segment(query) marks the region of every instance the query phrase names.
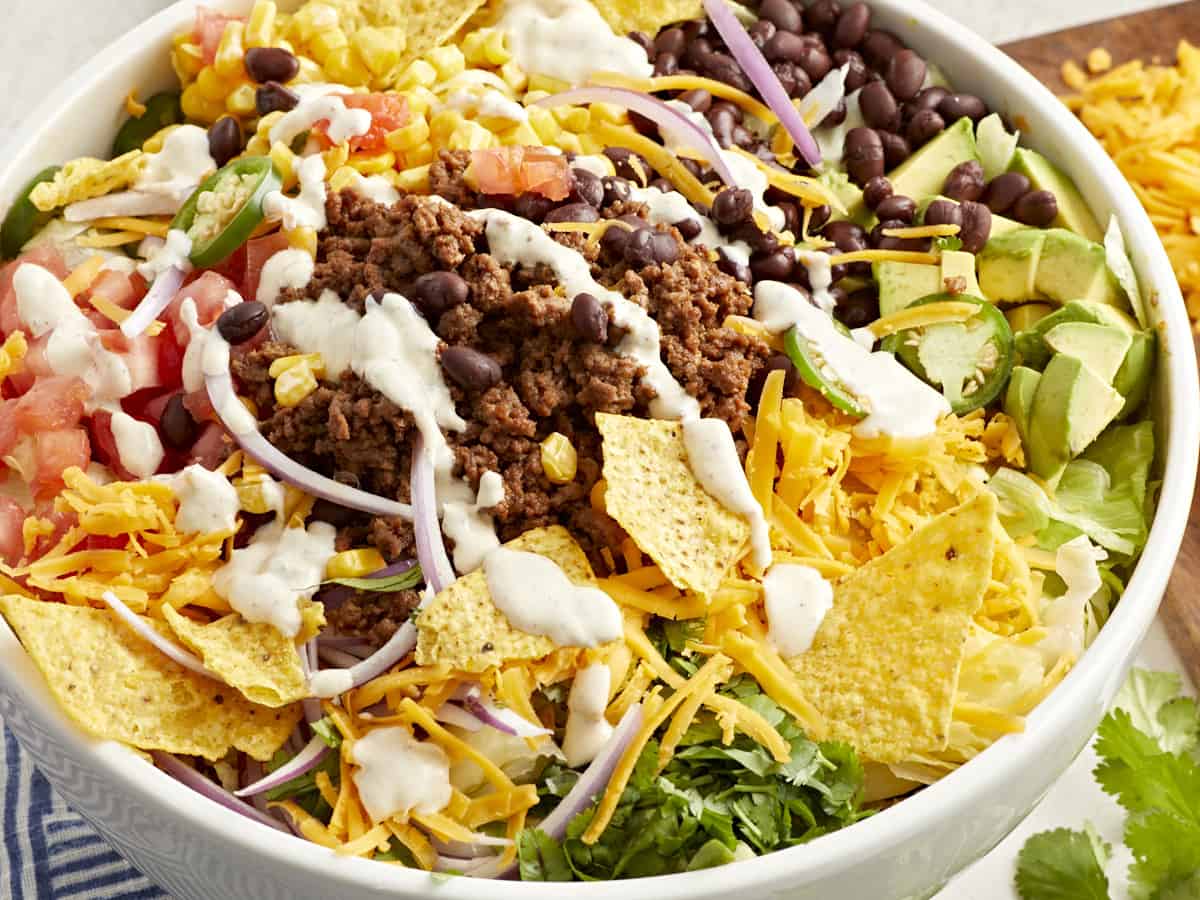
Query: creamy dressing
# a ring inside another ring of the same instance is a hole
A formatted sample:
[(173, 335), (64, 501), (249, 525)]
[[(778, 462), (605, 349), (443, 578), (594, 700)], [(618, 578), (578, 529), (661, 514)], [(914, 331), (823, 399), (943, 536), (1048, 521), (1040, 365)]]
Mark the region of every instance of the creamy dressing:
[(456, 570), (463, 575), (478, 568), (488, 554), (499, 546), (493, 519), (487, 511), (503, 502), (505, 495), (504, 481), (496, 471), (487, 471), (481, 476), (478, 494), (474, 496), (465, 482), (448, 479), (449, 484), (443, 483), (439, 490), (443, 513), (442, 524), (445, 535), (454, 541), (453, 563)]
[(178, 268), (188, 273), (192, 267), (189, 257), (192, 251), (192, 242), (185, 231), (178, 229), (172, 229), (168, 232), (166, 240), (158, 244), (148, 245), (145, 261), (137, 265), (137, 270), (148, 282), (152, 282), (161, 274), (171, 268)]
[(624, 632), (621, 611), (608, 595), (598, 588), (588, 585), (580, 586), (573, 583), (553, 560), (539, 554), (499, 547), (490, 553), (483, 563), (483, 570), (493, 603), (516, 628), (529, 634), (547, 636), (561, 647), (593, 647), (619, 639)]
[(627, 38), (617, 36), (592, 4), (584, 0), (506, 0), (497, 27), (508, 35), (508, 45), (514, 59), (523, 71), (553, 77), (574, 85), (583, 83), (594, 72), (615, 72), (636, 77), (648, 77), (654, 72), (642, 48)]
[[(207, 377), (228, 377), (230, 362), (230, 346), (216, 329), (201, 329), (198, 345), (200, 356), (201, 385)], [(216, 396), (210, 391), (209, 398), (222, 422), (234, 436), (243, 435), (258, 431), (257, 419), (231, 390), (227, 396)], [(185, 352), (185, 372), (189, 361)], [(197, 341), (197, 335), (193, 333), (192, 341)], [(193, 348), (190, 342), (189, 351)]]
[(117, 408), (111, 415), (111, 428), (121, 466), (132, 475), (140, 479), (147, 479), (156, 472), (164, 457), (164, 450), (155, 427), (148, 423), (136, 419)]
[(302, 227), (308, 227), (321, 232), (327, 225), (325, 207), (327, 191), (325, 180), (326, 168), (324, 161), (319, 154), (303, 158), (297, 171), (300, 190), (297, 197), (291, 199), (281, 191), (273, 191), (267, 194), (263, 202), (264, 215), (268, 220), (277, 221), (282, 220), (284, 227), (289, 230)]
[(48, 270), (26, 262), (18, 267), (13, 278), (18, 317), (29, 329), (34, 339), (49, 335), (45, 350), (46, 363), (56, 375), (80, 377), (92, 389), (91, 404), (115, 402), (133, 391), (133, 379), (128, 367), (120, 356), (104, 348), (97, 330), (76, 304), (62, 282)]
[(373, 202), (389, 206), (394, 205), (400, 200), (400, 193), (386, 178), (380, 175), (365, 176), (357, 172), (352, 172), (349, 186), (352, 191)]
[(209, 470), (198, 464), (191, 464), (171, 477), (170, 483), (179, 505), (175, 518), (176, 529), (185, 533), (204, 534), (233, 531), (237, 525), (237, 515), (240, 505), (236, 490), (224, 475), (219, 472)]
[(730, 429), (723, 420), (714, 418), (693, 418), (683, 423), (683, 438), (691, 470), (703, 488), (727, 509), (749, 520), (754, 564), (761, 570), (771, 566), (772, 558), (768, 524), (761, 506), (752, 493), (740, 461)]
[(833, 607), (833, 587), (819, 572), (808, 566), (789, 564), (778, 564), (771, 567), (763, 579), (764, 601), (769, 626), (768, 639), (783, 658), (789, 658), (801, 655), (808, 650), (825, 616)]
[(364, 808), (375, 823), (400, 815), (436, 813), (446, 807), (452, 796), (449, 759), (443, 750), (433, 742), (416, 740), (405, 728), (396, 726), (372, 730), (355, 741), (352, 750), (356, 769), (352, 776)]
[(846, 96), (846, 117), (841, 124), (822, 127), (813, 130), (813, 136), (821, 153), (820, 171), (839, 171), (844, 157), (846, 134), (851, 130), (865, 125), (860, 103), (860, 89)]
[(869, 351), (837, 329), (832, 318), (809, 303), (806, 297), (789, 284), (763, 280), (755, 286), (754, 317), (772, 333), (780, 334), (795, 326), (808, 341), (814, 353), (820, 356), (821, 375), (843, 385), (868, 414), (854, 426), (854, 434), (867, 439), (884, 435), (895, 437), (919, 437), (933, 433), (940, 418), (950, 413), (950, 407), (943, 395), (916, 377), (889, 353)]
[(313, 275), (315, 264), (312, 256), (304, 250), (290, 248), (277, 252), (268, 259), (262, 268), (255, 299), (269, 308), (273, 307), (281, 292), (289, 288), (301, 289), (307, 286)]
[(306, 528), (287, 528), (279, 521), (261, 527), (246, 547), (234, 550), (231, 559), (213, 574), (213, 589), (249, 622), (270, 623), (287, 637), (296, 637), (301, 627), (299, 602), (313, 596), (324, 577), (326, 565), (335, 552), (336, 531), (329, 523), (310, 522)]
[(1048, 602), (1042, 610), (1042, 623), (1050, 632), (1039, 645), (1045, 656), (1047, 664), (1053, 664), (1063, 654), (1081, 655), (1085, 645), (1085, 613), (1088, 602), (1103, 584), (1097, 563), (1108, 557), (1106, 551), (1092, 544), (1087, 535), (1081, 535), (1057, 547), (1054, 569), (1066, 585), (1066, 592)]
[(164, 140), (161, 151), (146, 155), (143, 169), (134, 185), (135, 190), (169, 193), (181, 193), (197, 186), (204, 177), (218, 168), (210, 154), (207, 130), (194, 125), (181, 125), (170, 132)]
[(703, 245), (715, 250), (721, 250), (733, 261), (743, 265), (748, 264), (751, 253), (749, 245), (742, 241), (727, 241), (721, 234), (713, 221), (697, 211), (683, 195), (676, 191), (664, 192), (654, 187), (640, 188), (631, 185), (631, 199), (646, 204), (648, 221), (654, 224), (674, 225), (686, 219), (698, 221), (702, 231), (689, 243)]
[(322, 698), (333, 698), (345, 693), (354, 687), (354, 677), (349, 669), (340, 668), (322, 670), (312, 674), (309, 680), (309, 688), (313, 697)]
[(371, 129), (372, 115), (368, 110), (347, 107), (342, 97), (324, 90), (337, 90), (336, 86), (322, 85), (320, 89), (302, 95), (299, 103), (276, 122), (270, 131), (270, 140), (272, 144), (279, 142), (289, 145), (301, 134), (312, 129), (318, 122), (327, 121), (326, 133), (334, 145), (342, 144), (351, 138), (363, 136)]
[(604, 716), (610, 694), (611, 672), (604, 663), (594, 663), (577, 672), (567, 700), (568, 714), (562, 747), (568, 766), (577, 767), (590, 763), (610, 739), (614, 728)]
[(738, 187), (748, 190), (752, 194), (754, 210), (765, 215), (774, 231), (783, 231), (786, 224), (786, 217), (782, 209), (766, 203), (764, 196), (770, 185), (767, 176), (753, 160), (730, 150), (721, 150), (720, 154), (734, 177), (735, 183)]
[(523, 106), (498, 91), (489, 89), (471, 91), (473, 90), (456, 90), (449, 94), (439, 109), (455, 109), (470, 112), (479, 117), (497, 118), (517, 122), (528, 122), (528, 112)]
[(584, 170), (600, 178), (614, 175), (614, 171), (611, 161), (602, 155), (591, 154), (576, 156), (571, 163), (571, 167)]
[(305, 300), (276, 305), (272, 313), (272, 327), (279, 339), (307, 353), (319, 353), (324, 361), (327, 377), (334, 380), (350, 369), (354, 358), (355, 334), (362, 317), (330, 290), (324, 290), (317, 301)]
[(794, 248), (796, 260), (804, 266), (808, 274), (812, 301), (825, 313), (831, 314), (836, 304), (836, 299), (831, 290), (833, 284), (831, 257), (827, 253)]
[(507, 96), (511, 90), (501, 77), (492, 72), (482, 69), (471, 68), (459, 73), (448, 80), (434, 85), (432, 89), (439, 94), (446, 94), (465, 89), (477, 89), (481, 87), (490, 87)]

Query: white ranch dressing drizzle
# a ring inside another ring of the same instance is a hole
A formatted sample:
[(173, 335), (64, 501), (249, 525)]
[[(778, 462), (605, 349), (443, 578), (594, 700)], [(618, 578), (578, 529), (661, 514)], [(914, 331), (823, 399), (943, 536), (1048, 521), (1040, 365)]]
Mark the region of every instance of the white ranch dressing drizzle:
[(376, 203), (389, 206), (396, 204), (400, 198), (400, 193), (387, 179), (380, 175), (363, 176), (360, 172), (352, 171), (349, 184), (350, 189), (359, 195)]
[(248, 621), (269, 623), (287, 637), (294, 637), (301, 628), (300, 600), (311, 598), (324, 578), (326, 565), (335, 552), (336, 529), (324, 522), (311, 522), (306, 527), (289, 528), (277, 521), (260, 528), (246, 547), (234, 550), (230, 561), (213, 573), (212, 588)]
[(297, 172), (300, 189), (299, 195), (294, 198), (287, 197), (282, 191), (273, 191), (267, 194), (263, 202), (264, 215), (269, 221), (282, 221), (285, 228), (289, 230), (301, 227), (310, 227), (318, 231), (323, 230), (327, 223), (325, 208), (327, 190), (325, 181), (326, 167), (323, 158), (319, 155), (304, 157), (299, 166)]
[(601, 178), (613, 175), (612, 163), (604, 156), (597, 154), (576, 156), (571, 162), (571, 167), (581, 169)]
[(273, 125), (269, 134), (271, 143), (282, 142), (289, 145), (298, 136), (324, 119), (328, 122), (326, 132), (333, 145), (341, 144), (353, 137), (359, 137), (371, 130), (372, 116), (369, 110), (347, 107), (342, 97), (332, 93), (339, 86), (323, 85), (318, 89), (301, 96), (300, 102)]
[(128, 366), (120, 356), (104, 348), (96, 328), (78, 307), (61, 281), (45, 268), (25, 262), (17, 268), (13, 278), (18, 317), (29, 329), (35, 339), (49, 334), (45, 352), (48, 365), (55, 374), (80, 377), (91, 389), (90, 408), (103, 403), (117, 401), (132, 392), (133, 382)]
[(591, 762), (608, 741), (614, 729), (605, 717), (611, 686), (611, 673), (608, 667), (602, 663), (594, 663), (577, 672), (567, 700), (568, 715), (562, 747), (568, 766), (577, 767)]
[(443, 510), (442, 525), (444, 533), (455, 543), (453, 555), (454, 568), (460, 573), (470, 572), (482, 565), (487, 555), (499, 546), (493, 519), (487, 511), (503, 502), (505, 495), (504, 481), (496, 471), (487, 471), (481, 477), (477, 496), (473, 496), (469, 486), (464, 482), (447, 479), (440, 492)]
[(794, 248), (796, 260), (805, 266), (809, 278), (810, 294), (813, 301), (824, 313), (831, 314), (836, 304), (836, 299), (831, 290), (833, 280), (830, 254), (821, 252)]
[(627, 38), (617, 36), (592, 4), (582, 0), (507, 0), (496, 27), (507, 33), (509, 50), (523, 71), (557, 78), (571, 84), (583, 84), (593, 72), (616, 72), (635, 77), (649, 77), (653, 70), (642, 47)]
[(111, 428), (117, 451), (118, 457), (123, 468), (131, 474), (140, 479), (147, 479), (156, 472), (164, 457), (164, 450), (155, 427), (148, 423), (136, 419), (118, 408), (111, 413)]
[(523, 106), (498, 91), (489, 89), (476, 90), (460, 89), (449, 94), (438, 109), (454, 109), (471, 112), (478, 117), (489, 117), (518, 122), (528, 122), (528, 112)]
[(784, 659), (801, 655), (808, 650), (825, 616), (833, 607), (833, 587), (817, 570), (807, 566), (781, 563), (770, 567), (763, 580), (764, 602), (769, 625), (768, 639)]
[(272, 313), (272, 326), (279, 339), (307, 353), (320, 353), (325, 364), (328, 379), (336, 379), (351, 367), (354, 356), (355, 333), (362, 317), (343, 302), (333, 291), (324, 290), (317, 301), (303, 300), (276, 305)]
[(217, 166), (210, 154), (207, 130), (194, 125), (181, 125), (169, 133), (164, 140), (161, 151), (146, 155), (144, 167), (134, 185), (135, 190), (166, 193), (179, 192), (195, 186), (208, 174), (216, 170)]
[(171, 477), (170, 483), (179, 505), (175, 517), (176, 530), (186, 533), (207, 534), (217, 532), (233, 531), (236, 527), (240, 503), (236, 490), (226, 477), (219, 472), (209, 470), (198, 464), (191, 464)]
[(597, 587), (575, 585), (554, 561), (539, 554), (499, 547), (491, 552), (483, 562), (483, 571), (493, 603), (516, 628), (530, 634), (547, 636), (561, 647), (594, 647), (620, 638), (624, 631), (620, 610), (611, 598)]
[(1066, 585), (1065, 593), (1049, 601), (1042, 610), (1042, 622), (1050, 632), (1038, 645), (1048, 666), (1052, 664), (1065, 653), (1072, 653), (1078, 656), (1084, 650), (1086, 626), (1085, 612), (1088, 601), (1103, 585), (1097, 563), (1107, 557), (1106, 551), (1094, 545), (1086, 535), (1081, 535), (1057, 547), (1055, 558), (1055, 571)]
[(354, 742), (353, 755), (356, 768), (352, 776), (364, 807), (374, 823), (399, 815), (436, 813), (446, 807), (452, 796), (449, 759), (441, 747), (430, 741), (417, 741), (404, 727), (392, 726), (372, 730)]
[(263, 265), (255, 297), (256, 301), (264, 304), (269, 308), (273, 307), (281, 291), (290, 288), (303, 289), (311, 280), (315, 265), (312, 255), (303, 250), (291, 248), (276, 252)]
[(334, 698), (354, 688), (354, 677), (349, 669), (324, 669), (312, 674), (309, 679), (309, 688), (313, 697), (322, 698)]
[(149, 282), (153, 282), (157, 277), (170, 268), (178, 268), (185, 272), (191, 271), (192, 267), (189, 257), (192, 250), (192, 242), (187, 233), (179, 229), (170, 229), (165, 240), (157, 244), (148, 245), (145, 261), (137, 265), (137, 272)]
[[(198, 345), (200, 373), (200, 384), (204, 384), (205, 377), (228, 376), (230, 364), (230, 346), (215, 328), (199, 329), (199, 334), (194, 332), (188, 349), (192, 350), (192, 342)], [(210, 392), (209, 397), (219, 417), (233, 435), (247, 434), (257, 430), (257, 420), (236, 396), (229, 392), (229, 396), (215, 396)], [(189, 360), (185, 352), (185, 376)]]
[(828, 377), (843, 384), (869, 414), (854, 426), (855, 435), (866, 438), (884, 435), (896, 437), (919, 437), (933, 433), (940, 418), (950, 413), (950, 407), (944, 396), (916, 377), (888, 352), (871, 352), (837, 330), (831, 317), (809, 303), (808, 299), (791, 285), (770, 281), (760, 281), (755, 288), (754, 317), (772, 333), (780, 334), (796, 326), (822, 360), (822, 370)]

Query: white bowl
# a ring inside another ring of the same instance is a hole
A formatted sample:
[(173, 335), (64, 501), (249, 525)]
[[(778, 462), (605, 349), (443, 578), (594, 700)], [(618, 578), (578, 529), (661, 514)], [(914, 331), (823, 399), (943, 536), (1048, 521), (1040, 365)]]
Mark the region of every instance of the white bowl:
[[(1015, 827), (1085, 745), (1118, 687), (1157, 608), (1185, 527), (1196, 474), (1200, 405), (1192, 337), (1180, 292), (1152, 225), (1113, 164), (1066, 108), (1018, 65), (973, 33), (915, 0), (875, 0), (873, 20), (937, 63), (957, 87), (977, 94), (1020, 124), (1028, 140), (1071, 173), (1100, 220), (1118, 215), (1140, 278), (1152, 299), (1162, 347), (1157, 398), (1165, 482), (1145, 553), (1108, 625), (1069, 676), (1029, 717), (1025, 733), (1006, 737), (963, 768), (919, 794), (857, 825), (796, 848), (713, 870), (619, 883), (535, 884), (487, 882), (462, 878), (434, 880), (422, 873), (359, 859), (346, 859), (233, 814), (196, 795), (121, 746), (87, 739), (58, 709), (34, 665), (0, 618), (0, 713), (56, 789), (123, 854), (179, 900), (218, 898), (321, 900), (332, 897), (527, 900), (559, 898), (670, 900), (748, 895), (803, 900), (929, 898), (957, 872), (987, 852)], [(168, 39), (191, 22), (195, 3), (180, 2), (152, 18), (101, 53), (52, 95), (24, 127), (0, 178), (0, 196), (6, 205), (25, 181), (48, 163), (108, 150), (128, 90), (169, 85)], [(217, 8), (244, 11), (250, 0), (218, 0)]]

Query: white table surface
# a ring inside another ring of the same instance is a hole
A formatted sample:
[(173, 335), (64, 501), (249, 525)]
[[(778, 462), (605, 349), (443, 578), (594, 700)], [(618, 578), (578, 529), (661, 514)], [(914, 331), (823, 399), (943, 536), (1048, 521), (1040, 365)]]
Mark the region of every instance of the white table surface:
[[(4, 0), (6, 28), (0, 29), (0, 59), (9, 61), (5, 75), (5, 90), (0, 105), (0, 143), (12, 137), (23, 119), (52, 86), (68, 74), (73, 61), (88, 59), (126, 29), (166, 5), (165, 0)], [(1090, 774), (1096, 759), (1090, 749), (1085, 751), (1023, 824), (993, 852), (962, 875), (938, 896), (938, 900), (1012, 900), (1016, 896), (1011, 886), (1014, 859), (1025, 839), (1034, 832), (1061, 826), (1077, 827), (1089, 819), (1119, 851), (1109, 873), (1116, 874), (1112, 900), (1128, 897), (1121, 874), (1129, 859), (1121, 846), (1122, 813), (1095, 785)], [(997, 43), (1167, 4), (1162, 0), (1007, 0), (932, 0), (932, 4), (964, 22), (988, 39)], [(1184, 671), (1170, 646), (1161, 623), (1156, 623), (1141, 651), (1138, 663), (1146, 668)]]

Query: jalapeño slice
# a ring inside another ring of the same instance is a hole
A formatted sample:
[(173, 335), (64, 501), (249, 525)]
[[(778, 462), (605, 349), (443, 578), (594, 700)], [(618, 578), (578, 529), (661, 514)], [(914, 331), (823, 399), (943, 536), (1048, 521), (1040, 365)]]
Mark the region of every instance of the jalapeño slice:
[(113, 146), (113, 157), (118, 157), (132, 150), (141, 149), (147, 140), (162, 129), (171, 125), (183, 123), (185, 119), (181, 106), (181, 94), (177, 91), (166, 91), (154, 95), (145, 102), (146, 111), (140, 116), (131, 117), (125, 121), (117, 133)]
[(171, 224), (171, 228), (184, 231), (193, 242), (189, 259), (197, 268), (210, 268), (223, 262), (248, 240), (265, 218), (264, 201), (269, 193), (281, 188), (282, 180), (268, 157), (247, 157), (232, 162), (206, 179), (188, 199)]
[(43, 212), (37, 209), (30, 198), (32, 191), (40, 184), (51, 181), (60, 170), (60, 166), (50, 166), (37, 173), (24, 187), (16, 198), (0, 226), (0, 251), (5, 259), (16, 258), (24, 246), (53, 216), (53, 212)]
[(1013, 337), (1009, 324), (1003, 313), (991, 303), (966, 295), (935, 294), (915, 301), (911, 306), (950, 301), (973, 303), (979, 307), (978, 313), (964, 322), (946, 322), (899, 331), (883, 340), (882, 349), (894, 353), (904, 365), (932, 386), (942, 391), (955, 414), (963, 414), (987, 405), (997, 397), (1007, 382), (1012, 369)]
[[(851, 415), (861, 418), (867, 416), (867, 410), (858, 402), (850, 391), (828, 367), (814, 343), (804, 336), (796, 326), (787, 331), (784, 337), (784, 350), (795, 366), (802, 380), (820, 393), (835, 407)], [(841, 323), (834, 321), (834, 325), (851, 341), (849, 333)]]

